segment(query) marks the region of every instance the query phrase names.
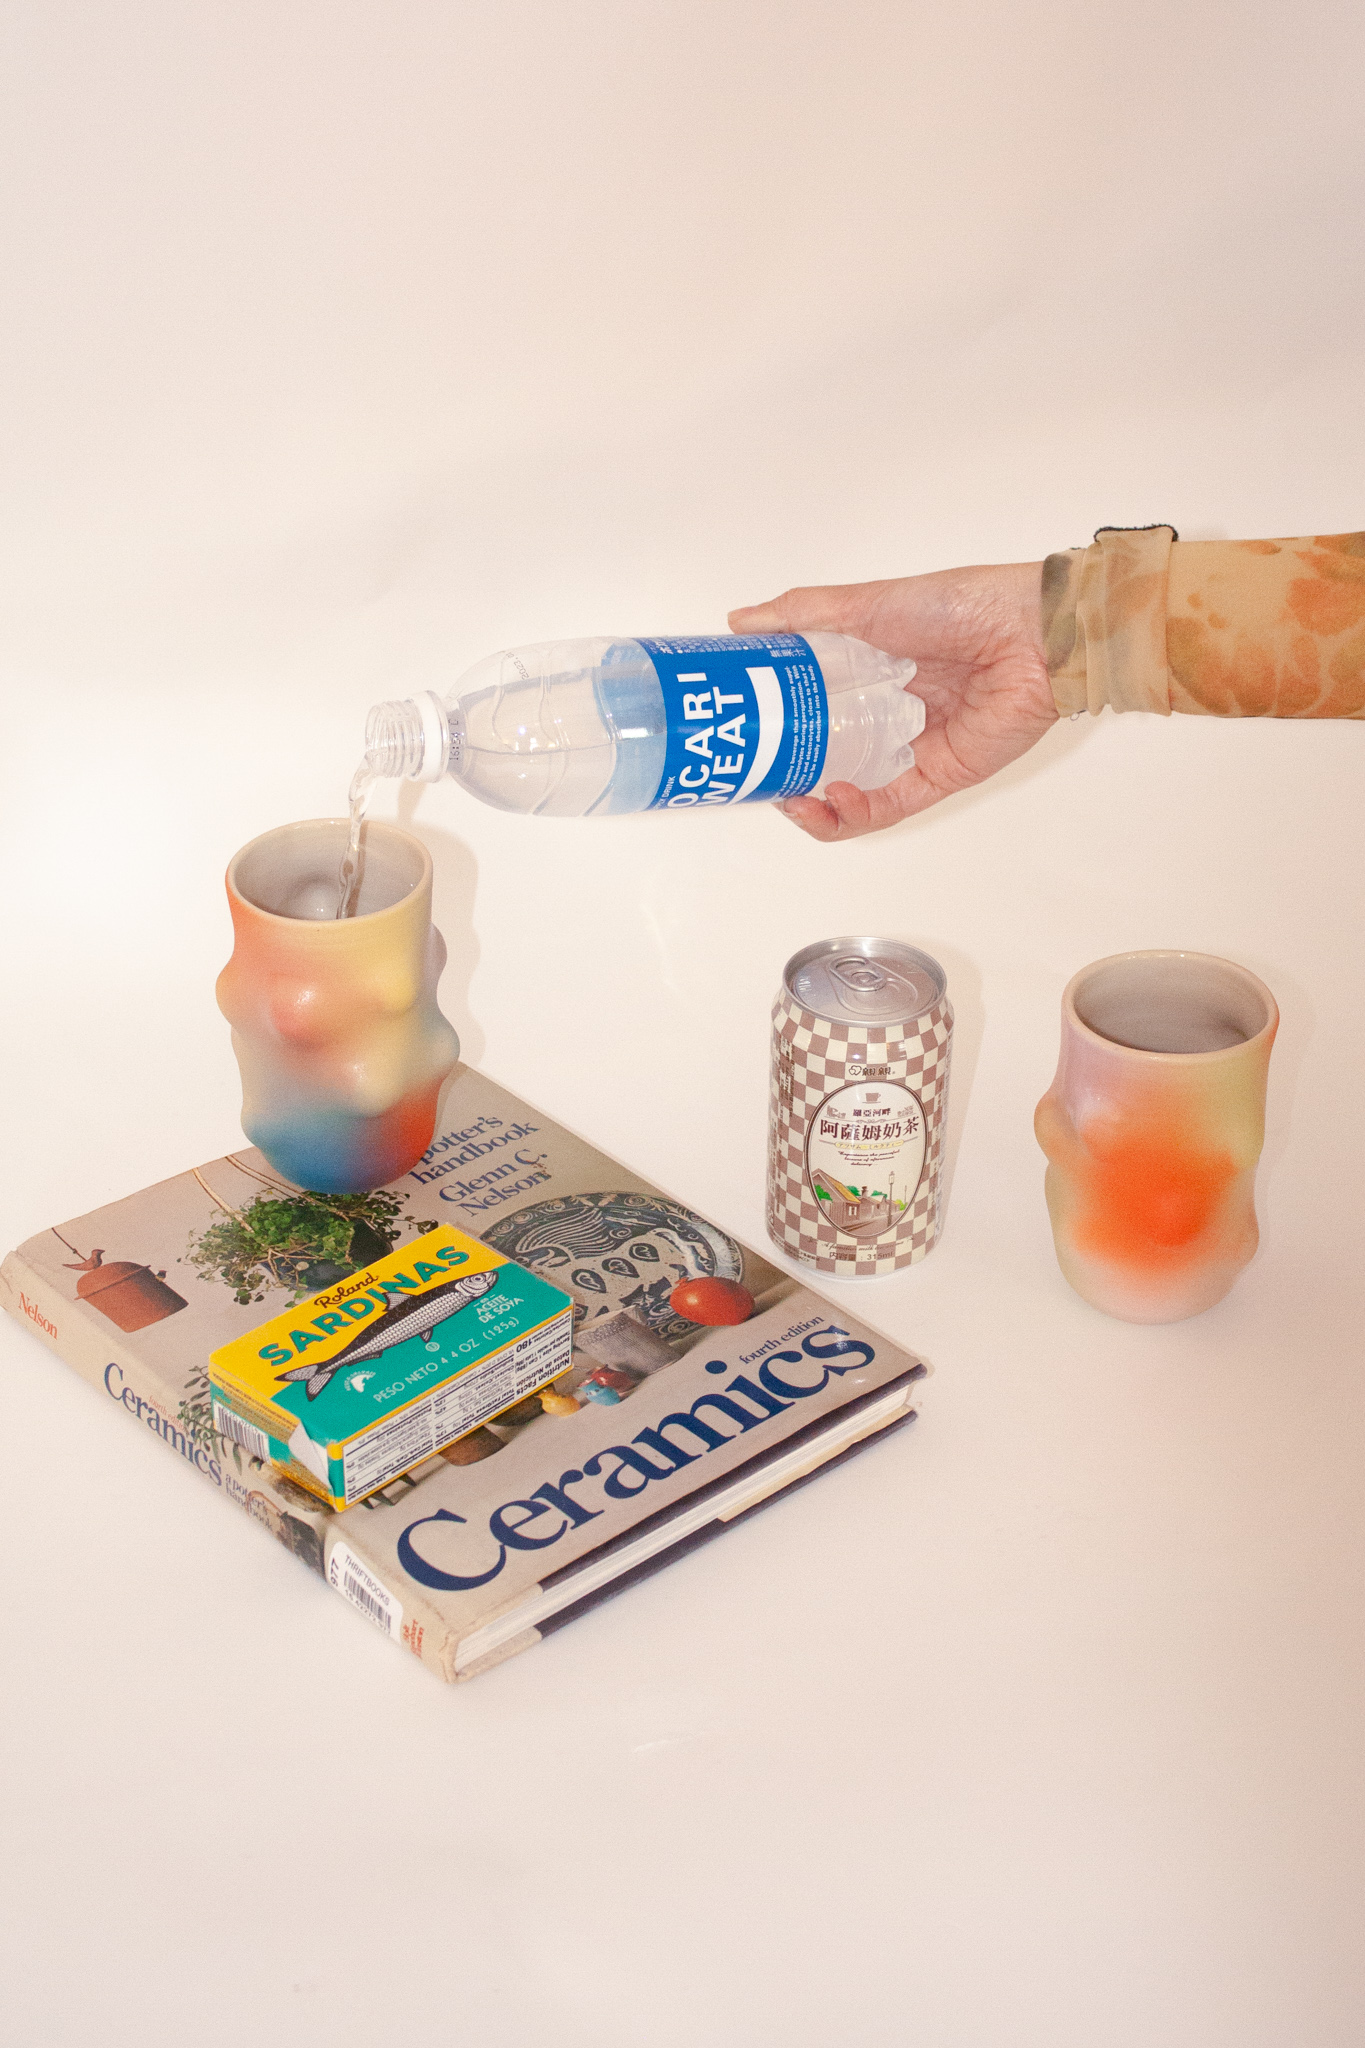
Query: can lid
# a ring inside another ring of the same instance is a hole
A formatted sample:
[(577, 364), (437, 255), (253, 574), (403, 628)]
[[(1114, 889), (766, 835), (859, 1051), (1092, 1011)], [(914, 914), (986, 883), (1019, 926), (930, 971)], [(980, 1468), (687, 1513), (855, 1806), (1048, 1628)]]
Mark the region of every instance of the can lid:
[(865, 936), (837, 938), (816, 943), (795, 955), (785, 969), (784, 986), (797, 1003), (821, 1017), (853, 1023), (884, 1025), (913, 1021), (943, 999), (947, 981), (941, 966), (924, 952), (898, 941)]

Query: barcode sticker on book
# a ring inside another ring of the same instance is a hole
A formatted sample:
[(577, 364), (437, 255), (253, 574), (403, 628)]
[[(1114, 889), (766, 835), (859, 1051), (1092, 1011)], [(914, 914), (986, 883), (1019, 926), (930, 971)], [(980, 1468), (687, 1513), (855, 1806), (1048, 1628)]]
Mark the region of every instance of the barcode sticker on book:
[(254, 1456), (264, 1461), (270, 1460), (269, 1439), (264, 1431), (215, 1400), (213, 1404), (214, 1427), (219, 1434), (236, 1442)]
[(327, 1575), (330, 1585), (367, 1616), (390, 1637), (397, 1638), (401, 1633), (402, 1611), (400, 1603), (376, 1577), (344, 1541), (337, 1539), (328, 1558)]

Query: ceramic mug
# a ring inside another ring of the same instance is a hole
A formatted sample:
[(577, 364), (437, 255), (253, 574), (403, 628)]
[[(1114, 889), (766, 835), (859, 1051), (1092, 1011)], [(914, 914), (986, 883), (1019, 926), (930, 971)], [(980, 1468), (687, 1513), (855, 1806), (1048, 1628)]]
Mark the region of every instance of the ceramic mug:
[(1258, 1246), (1252, 1183), (1263, 1140), (1267, 1068), (1279, 1019), (1275, 999), (1261, 981), (1242, 966), (1208, 955), (1179, 951), (1144, 951), (1112, 956), (1082, 969), (1063, 992), (1060, 1058), (1055, 1078), (1035, 1113), (1035, 1130), (1048, 1162), (1046, 1190), (1058, 1260), (1067, 1282), (1086, 1300), (1118, 1319), (1147, 1323), (1171, 1322), (1197, 1314), (1222, 1299)]
[(422, 843), (389, 823), (367, 822), (363, 836), (364, 867), (355, 916), (338, 920), (339, 874), (349, 829), (345, 818), (286, 824), (252, 841), (230, 861), (225, 882), (236, 936), (233, 956), (217, 982), (217, 1004), (230, 1022), (243, 1085), (242, 1129), (279, 1173), (301, 1187), (332, 1193), (364, 1191), (398, 1178), (420, 1160), (433, 1135), (440, 1087), (458, 1060), (458, 1038), (437, 1007), (436, 992), (447, 949), (431, 922), (432, 863)]

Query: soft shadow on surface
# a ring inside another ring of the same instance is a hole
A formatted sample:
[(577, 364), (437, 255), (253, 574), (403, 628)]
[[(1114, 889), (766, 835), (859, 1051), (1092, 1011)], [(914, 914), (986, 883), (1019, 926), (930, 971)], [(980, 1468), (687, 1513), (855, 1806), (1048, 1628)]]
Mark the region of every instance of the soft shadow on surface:
[(948, 1125), (939, 1201), (946, 1223), (959, 1150), (984, 1029), (985, 1016), (980, 972), (975, 963), (958, 949), (918, 930), (910, 941), (936, 958), (946, 973), (948, 997), (954, 1013), (948, 1097)]
[(1265, 1139), (1256, 1183), (1258, 1223), (1260, 1227), (1262, 1254), (1267, 1244), (1266, 1198), (1277, 1169), (1288, 1148), (1301, 1074), (1316, 1028), (1316, 1012), (1307, 991), (1270, 959), (1243, 956), (1240, 963), (1259, 976), (1271, 991), (1280, 1010), (1280, 1025), (1270, 1059), (1267, 1089)]
[(454, 835), (438, 827), (430, 826), (416, 815), (422, 792), (420, 785), (404, 783), (397, 798), (397, 822), (425, 845), (433, 861), (433, 920), (447, 946), (448, 962), (440, 983), (439, 1006), (459, 1035), (462, 1060), (476, 1066), (485, 1052), (485, 1035), (470, 1009), (470, 986), (480, 953), (473, 923), (479, 865), (471, 849)]

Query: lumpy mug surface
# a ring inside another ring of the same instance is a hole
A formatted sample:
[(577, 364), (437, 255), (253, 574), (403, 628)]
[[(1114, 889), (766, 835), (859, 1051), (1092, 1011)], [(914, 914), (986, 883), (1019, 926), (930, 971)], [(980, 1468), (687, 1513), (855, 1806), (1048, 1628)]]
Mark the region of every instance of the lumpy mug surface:
[(243, 1131), (282, 1176), (300, 1186), (328, 1193), (360, 1192), (394, 1180), (414, 1166), (432, 1140), (440, 1088), (459, 1058), (458, 1038), (437, 1007), (437, 986), (447, 952), (431, 921), (432, 862), (421, 843), (387, 823), (364, 826), (364, 871), (354, 917), (336, 917), (349, 822), (337, 819), (286, 825), (248, 844), (229, 864), (226, 883), (235, 936), (234, 954), (216, 984), (219, 1007), (230, 1022), (243, 1084)]
[(1111, 1315), (1134, 1322), (1175, 1322), (1220, 1301), (1258, 1248), (1253, 1179), (1263, 1141), (1266, 1079), (1279, 1013), (1268, 988), (1246, 969), (1211, 956), (1173, 951), (1118, 955), (1080, 971), (1063, 995), (1061, 1044), (1057, 1074), (1035, 1113), (1035, 1130), (1048, 1162), (1046, 1191), (1058, 1261), (1068, 1282), (1082, 1297)]

